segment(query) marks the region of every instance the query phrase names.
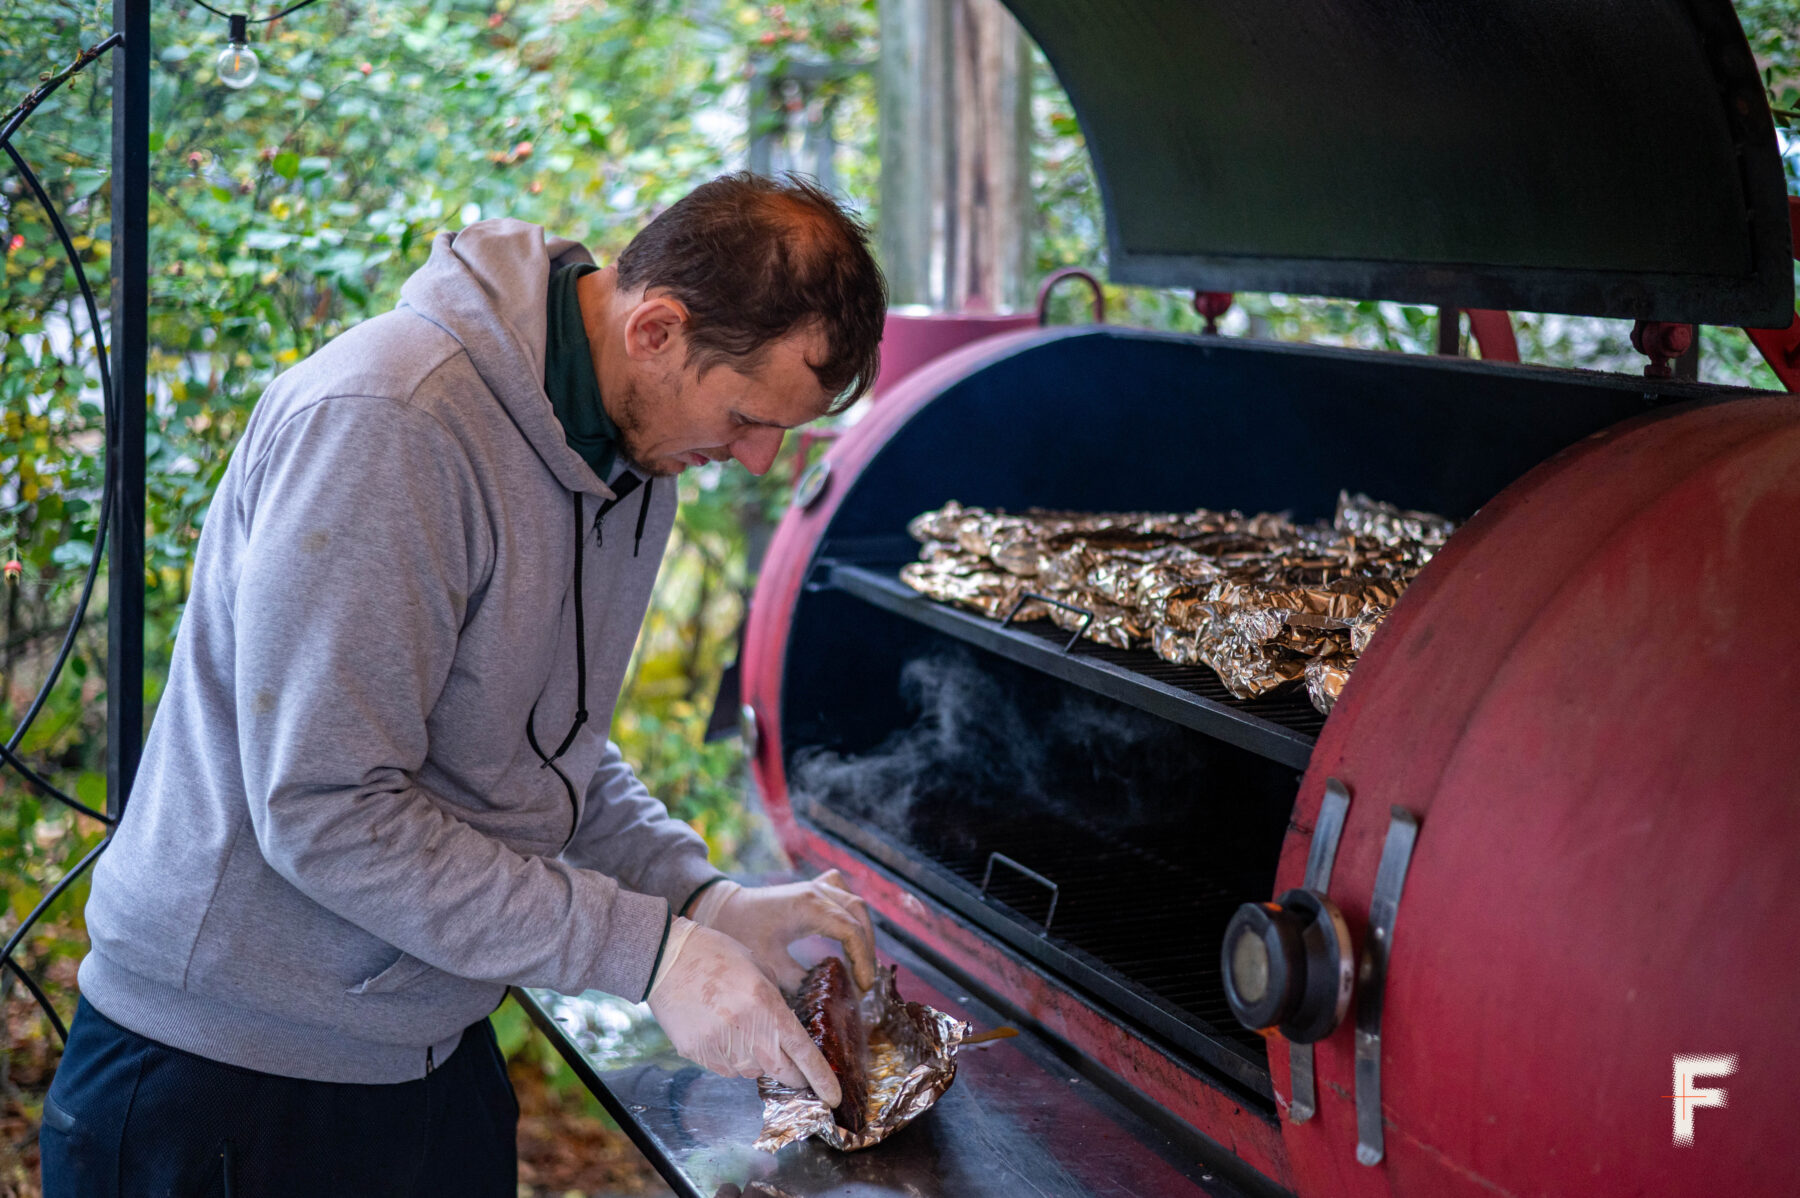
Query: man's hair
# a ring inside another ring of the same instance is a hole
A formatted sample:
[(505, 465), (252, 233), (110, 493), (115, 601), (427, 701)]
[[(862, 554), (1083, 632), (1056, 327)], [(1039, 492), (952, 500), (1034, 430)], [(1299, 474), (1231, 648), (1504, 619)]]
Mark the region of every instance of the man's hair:
[(827, 348), (821, 361), (808, 361), (822, 387), (839, 397), (830, 410), (838, 411), (867, 392), (876, 374), (887, 299), (886, 282), (870, 251), (868, 230), (816, 184), (791, 174), (778, 180), (739, 171), (703, 184), (660, 214), (636, 235), (615, 263), (620, 288), (663, 288), (688, 308), (688, 362), (705, 371), (723, 364), (744, 371), (758, 368), (771, 342), (813, 325), (823, 333)]

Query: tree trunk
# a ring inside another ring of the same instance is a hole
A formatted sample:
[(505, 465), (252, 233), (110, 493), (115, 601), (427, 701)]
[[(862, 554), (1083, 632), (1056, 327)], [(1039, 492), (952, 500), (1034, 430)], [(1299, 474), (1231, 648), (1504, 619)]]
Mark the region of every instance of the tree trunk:
[(1024, 33), (998, 0), (882, 0), (879, 80), (881, 176), (880, 247), (895, 305), (922, 304), (937, 309), (1003, 310), (1023, 306), (1029, 296), (1029, 248), (1033, 214), (1029, 179), (1030, 51)]

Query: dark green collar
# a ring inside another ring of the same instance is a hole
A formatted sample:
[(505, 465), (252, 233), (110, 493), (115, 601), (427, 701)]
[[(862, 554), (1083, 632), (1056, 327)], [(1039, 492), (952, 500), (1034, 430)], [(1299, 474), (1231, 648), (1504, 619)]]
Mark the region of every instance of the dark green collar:
[(577, 297), (577, 282), (582, 276), (600, 268), (592, 264), (578, 263), (552, 271), (548, 295), (545, 388), (568, 443), (603, 481), (608, 477), (617, 454), (619, 431), (605, 410)]

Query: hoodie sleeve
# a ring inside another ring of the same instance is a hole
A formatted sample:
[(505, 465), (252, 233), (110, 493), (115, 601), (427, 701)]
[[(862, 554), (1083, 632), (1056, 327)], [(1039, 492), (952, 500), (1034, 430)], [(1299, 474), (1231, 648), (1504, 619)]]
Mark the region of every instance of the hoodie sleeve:
[(616, 877), (633, 890), (661, 896), (678, 915), (689, 897), (704, 884), (722, 875), (708, 862), (706, 842), (684, 822), (671, 816), (662, 802), (653, 797), (621, 755), (618, 745), (610, 740), (587, 791), (581, 823), (562, 856), (565, 861)]
[(246, 545), (234, 603), (238, 735), (250, 817), (263, 856), (276, 872), (322, 907), (426, 963), (457, 976), (578, 993), (591, 987), (637, 1000), (647, 989), (670, 913), (665, 898), (628, 891), (614, 878), (558, 860), (523, 856), (464, 822), (414, 780), (428, 752), (427, 718), (449, 675), (467, 602), (489, 552), (486, 521), (469, 464), (458, 443), (434, 418), (399, 400), (337, 396), (299, 411), (259, 446), (244, 507)]

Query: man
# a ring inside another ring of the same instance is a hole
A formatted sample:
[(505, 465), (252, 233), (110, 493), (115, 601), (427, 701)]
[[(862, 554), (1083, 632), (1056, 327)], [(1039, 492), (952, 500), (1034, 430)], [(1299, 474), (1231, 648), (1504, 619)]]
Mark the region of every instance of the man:
[(680, 1052), (711, 1070), (810, 1085), (835, 1106), (838, 1083), (776, 989), (799, 976), (786, 946), (811, 933), (838, 939), (864, 985), (875, 967), (869, 913), (837, 879), (742, 890), (708, 865), (703, 841), (650, 797), (605, 734), (675, 512), (674, 476), (689, 465), (735, 459), (758, 475), (770, 468), (785, 432), (866, 391), (875, 371), (886, 290), (862, 229), (816, 187), (735, 174), (704, 185), (657, 218), (604, 270), (580, 246), (518, 221), (487, 221), (439, 238), (396, 310), (354, 328), (276, 380), (257, 406), (208, 513), (170, 674), (127, 813), (94, 875), (80, 1009), (44, 1113), (46, 1194), (514, 1195), (516, 1106), (486, 1018), (510, 984), (644, 998)]

